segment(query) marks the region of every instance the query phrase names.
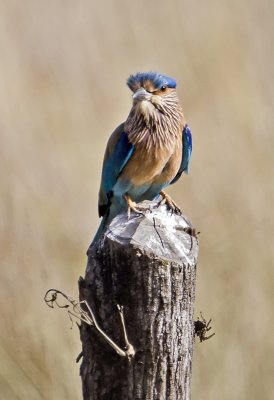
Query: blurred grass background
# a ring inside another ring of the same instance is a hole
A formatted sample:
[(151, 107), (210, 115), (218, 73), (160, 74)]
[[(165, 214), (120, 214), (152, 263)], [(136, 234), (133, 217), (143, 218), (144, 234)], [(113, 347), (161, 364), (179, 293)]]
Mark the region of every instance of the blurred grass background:
[(273, 316), (274, 282), (273, 210), (274, 200), (273, 161), (274, 56), (273, 49), (274, 27), (274, 2), (249, 0), (193, 2), (189, 1), (140, 0), (136, 3), (124, 1), (60, 1), (11, 0), (0, 3), (0, 170), (1, 190), (0, 255), (1, 259), (0, 370), (0, 399), (16, 399), (81, 400), (81, 384), (75, 359), (81, 349), (77, 328), (71, 331), (69, 322), (62, 312), (50, 311), (43, 302), (43, 295), (48, 288), (57, 287), (77, 297), (77, 278), (84, 273), (86, 260), (85, 252), (99, 222), (97, 215), (97, 197), (103, 153), (109, 134), (127, 115), (131, 105), (131, 96), (125, 82), (129, 74), (139, 71), (156, 70), (176, 78), (186, 117), (193, 133), (194, 149), (190, 175), (182, 179), (169, 191), (201, 232), (196, 309), (196, 316), (201, 309), (206, 317), (212, 317), (216, 336), (203, 344), (196, 342), (193, 369), (193, 399), (214, 400), (272, 399), (274, 364)]

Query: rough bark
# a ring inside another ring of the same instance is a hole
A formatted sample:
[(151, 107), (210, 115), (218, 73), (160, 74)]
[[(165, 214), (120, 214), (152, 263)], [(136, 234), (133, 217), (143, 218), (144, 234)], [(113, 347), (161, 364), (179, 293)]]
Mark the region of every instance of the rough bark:
[(126, 214), (121, 214), (114, 219), (106, 233), (95, 247), (89, 249), (85, 279), (79, 279), (80, 300), (87, 300), (101, 329), (116, 343), (123, 349), (125, 345), (121, 321), (116, 304), (124, 305), (124, 319), (129, 341), (135, 349), (135, 356), (130, 360), (126, 357), (119, 356), (93, 327), (83, 324), (80, 329), (83, 351), (81, 371), (84, 400), (169, 400), (189, 400), (194, 332), (193, 314), (195, 293), (196, 265), (198, 252), (198, 241), (183, 230), (192, 224), (183, 216), (173, 215), (164, 205), (140, 216), (133, 215), (128, 222)]

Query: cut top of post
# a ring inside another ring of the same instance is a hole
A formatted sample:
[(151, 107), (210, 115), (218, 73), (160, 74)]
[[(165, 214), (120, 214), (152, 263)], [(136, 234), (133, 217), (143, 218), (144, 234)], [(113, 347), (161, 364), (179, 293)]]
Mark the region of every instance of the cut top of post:
[(179, 215), (173, 212), (165, 205), (156, 208), (157, 202), (142, 202), (143, 206), (149, 209), (141, 214), (132, 213), (129, 221), (126, 212), (119, 215), (113, 219), (104, 236), (121, 243), (125, 245), (129, 244), (142, 249), (148, 253), (152, 253), (160, 258), (185, 264), (195, 265), (198, 257), (198, 240), (191, 222), (183, 215)]

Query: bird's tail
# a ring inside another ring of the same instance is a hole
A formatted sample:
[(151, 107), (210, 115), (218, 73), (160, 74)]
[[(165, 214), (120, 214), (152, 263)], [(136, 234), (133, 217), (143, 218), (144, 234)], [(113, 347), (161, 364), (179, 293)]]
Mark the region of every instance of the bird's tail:
[(104, 232), (106, 228), (108, 221), (109, 213), (107, 213), (102, 219), (102, 220), (96, 233), (91, 243), (91, 246), (94, 246), (98, 241), (101, 236)]
[(91, 246), (95, 245), (98, 241), (102, 234), (103, 234), (107, 227), (113, 219), (115, 217), (124, 209), (124, 204), (119, 202), (115, 202), (115, 198), (111, 205), (108, 209), (103, 217), (98, 229), (92, 241)]

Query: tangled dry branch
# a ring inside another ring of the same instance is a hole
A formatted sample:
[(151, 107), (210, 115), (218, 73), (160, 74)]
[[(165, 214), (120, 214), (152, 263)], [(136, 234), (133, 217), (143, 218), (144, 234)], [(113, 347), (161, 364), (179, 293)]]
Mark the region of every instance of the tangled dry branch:
[[(61, 291), (56, 289), (49, 289), (46, 293), (44, 297), (45, 303), (51, 308), (55, 307), (66, 309), (73, 326), (74, 318), (78, 321), (83, 322), (94, 327), (96, 330), (105, 340), (117, 353), (119, 355), (123, 357), (127, 357), (129, 360), (133, 358), (135, 354), (135, 351), (132, 345), (129, 343), (126, 331), (123, 310), (123, 306), (117, 305), (118, 310), (120, 317), (123, 330), (125, 345), (125, 349), (121, 349), (99, 326), (93, 313), (89, 305), (86, 300), (78, 301), (67, 295)], [(82, 308), (85, 306), (86, 310)]]

